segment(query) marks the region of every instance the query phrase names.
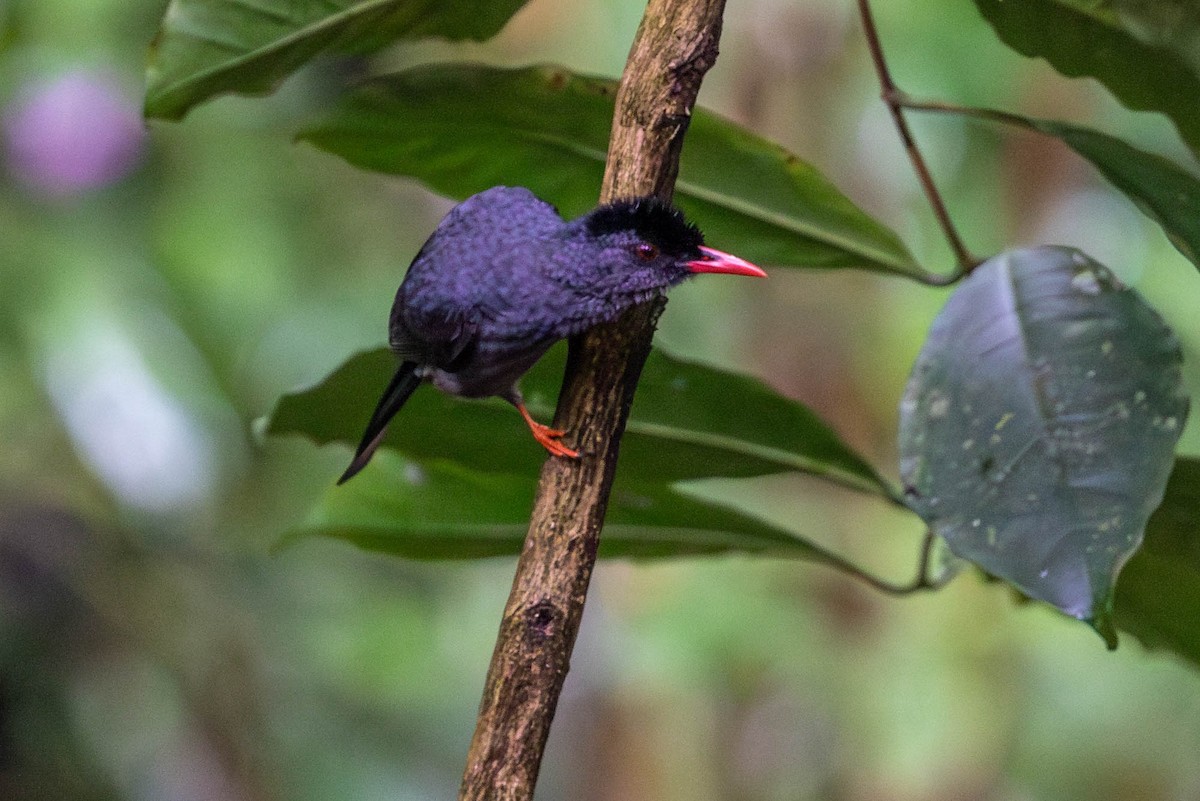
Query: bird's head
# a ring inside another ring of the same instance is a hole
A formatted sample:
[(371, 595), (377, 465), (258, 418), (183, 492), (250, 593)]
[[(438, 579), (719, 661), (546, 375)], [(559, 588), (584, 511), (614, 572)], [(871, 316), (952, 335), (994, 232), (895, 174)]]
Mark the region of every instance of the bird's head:
[(608, 272), (609, 278), (622, 294), (639, 295), (654, 293), (678, 283), (695, 273), (721, 273), (765, 277), (766, 273), (756, 266), (737, 257), (705, 246), (703, 236), (698, 228), (687, 222), (680, 210), (653, 197), (614, 201), (600, 206), (581, 219), (590, 247), (600, 250), (595, 266)]

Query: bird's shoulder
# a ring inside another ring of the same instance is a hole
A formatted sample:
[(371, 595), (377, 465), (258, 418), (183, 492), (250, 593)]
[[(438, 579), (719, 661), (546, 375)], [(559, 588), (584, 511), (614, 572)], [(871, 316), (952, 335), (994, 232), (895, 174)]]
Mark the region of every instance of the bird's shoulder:
[(526, 188), (497, 186), (473, 196), (451, 210), (436, 228), (412, 266), (420, 272), (440, 272), (484, 269), (505, 254), (560, 235), (565, 225), (554, 206), (541, 200)]
[(432, 238), (465, 238), (479, 240), (516, 237), (534, 237), (556, 231), (565, 224), (554, 205), (539, 198), (525, 187), (496, 186), (472, 196), (453, 208), (438, 226)]
[(525, 284), (560, 246), (569, 229), (553, 206), (541, 200), (526, 188), (497, 186), (473, 196), (451, 210), (424, 244), (407, 271), (401, 288), (408, 302), (433, 308), (476, 307), (505, 302), (502, 296)]

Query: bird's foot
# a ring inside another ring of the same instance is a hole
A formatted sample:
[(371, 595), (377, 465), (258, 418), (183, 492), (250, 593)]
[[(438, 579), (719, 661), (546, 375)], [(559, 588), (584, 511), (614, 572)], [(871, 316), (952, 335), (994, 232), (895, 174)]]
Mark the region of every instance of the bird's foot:
[(579, 458), (579, 453), (563, 444), (560, 439), (566, 432), (534, 422), (530, 427), (534, 437), (548, 452), (555, 456), (570, 458)]
[(560, 440), (566, 432), (540, 423), (533, 419), (523, 404), (517, 404), (517, 409), (522, 415), (530, 429), (535, 440), (545, 448), (551, 455), (568, 458), (579, 458), (579, 453), (565, 445)]

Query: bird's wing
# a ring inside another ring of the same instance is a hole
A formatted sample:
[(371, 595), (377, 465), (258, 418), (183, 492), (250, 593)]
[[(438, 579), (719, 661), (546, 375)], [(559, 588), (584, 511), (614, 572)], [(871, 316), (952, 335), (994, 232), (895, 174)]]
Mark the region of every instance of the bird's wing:
[[(480, 338), (493, 339), (496, 320), (530, 308), (529, 296), (539, 299), (545, 288), (532, 278), (545, 260), (545, 242), (558, 240), (564, 225), (555, 208), (521, 187), (494, 187), (472, 197), (455, 207), (444, 219), (414, 259), (397, 294), (392, 313), (389, 342), (400, 357), (453, 372), (470, 358)], [(518, 334), (526, 320), (519, 316), (516, 328)]]
[(401, 359), (438, 367), (453, 372), (458, 364), (469, 357), (477, 343), (480, 324), (476, 312), (448, 303), (401, 306), (393, 316), (389, 340), (391, 348)]

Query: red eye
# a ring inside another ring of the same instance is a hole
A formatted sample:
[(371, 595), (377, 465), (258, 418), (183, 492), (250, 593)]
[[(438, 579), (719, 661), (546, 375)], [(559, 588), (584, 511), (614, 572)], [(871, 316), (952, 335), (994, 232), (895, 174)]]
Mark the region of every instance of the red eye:
[(637, 257), (643, 261), (649, 262), (655, 259), (659, 256), (659, 252), (658, 248), (651, 244), (646, 243), (642, 243), (636, 246), (635, 251)]

